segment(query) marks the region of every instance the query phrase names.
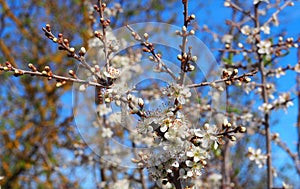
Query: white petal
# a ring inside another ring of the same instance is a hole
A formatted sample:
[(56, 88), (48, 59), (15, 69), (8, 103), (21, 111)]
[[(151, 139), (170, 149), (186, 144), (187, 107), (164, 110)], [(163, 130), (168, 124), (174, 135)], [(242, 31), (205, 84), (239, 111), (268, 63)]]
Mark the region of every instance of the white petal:
[(191, 151), (187, 151), (186, 154), (188, 157), (194, 157), (194, 153)]
[(160, 128), (161, 133), (162, 132), (166, 132), (168, 128), (167, 126), (163, 126), (161, 127)]
[(193, 162), (189, 160), (186, 160), (185, 162), (188, 167), (192, 167), (193, 166)]

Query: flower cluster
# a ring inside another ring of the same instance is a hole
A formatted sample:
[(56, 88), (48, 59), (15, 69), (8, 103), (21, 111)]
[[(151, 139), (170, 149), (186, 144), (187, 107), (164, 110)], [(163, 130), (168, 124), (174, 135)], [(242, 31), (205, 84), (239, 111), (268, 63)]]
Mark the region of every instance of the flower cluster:
[(163, 94), (167, 95), (169, 98), (179, 103), (180, 104), (186, 104), (184, 103), (188, 102), (189, 97), (191, 97), (191, 93), (189, 88), (183, 86), (175, 83), (170, 84), (172, 85), (167, 86), (169, 87), (163, 89)]
[(290, 94), (288, 93), (284, 93), (280, 95), (279, 96), (279, 97), (272, 102), (270, 103), (264, 103), (260, 106), (257, 108), (261, 111), (265, 113), (267, 113), (271, 111), (269, 110), (276, 109), (284, 109), (286, 111), (288, 107), (293, 106), (293, 103), (290, 97)]

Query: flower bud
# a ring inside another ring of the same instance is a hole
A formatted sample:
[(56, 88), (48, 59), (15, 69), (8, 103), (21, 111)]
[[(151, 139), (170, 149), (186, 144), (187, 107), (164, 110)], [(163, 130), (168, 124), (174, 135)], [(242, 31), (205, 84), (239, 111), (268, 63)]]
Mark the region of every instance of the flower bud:
[(140, 161), (134, 158), (133, 158), (130, 160), (134, 163), (139, 163)]
[(69, 70), (69, 75), (74, 76), (74, 71), (73, 70)]
[(130, 94), (127, 95), (127, 100), (130, 101), (132, 100), (133, 96)]
[(226, 7), (230, 7), (231, 6), (230, 2), (226, 1), (224, 3), (225, 8)]
[(57, 82), (56, 85), (57, 88), (61, 87), (63, 84), (61, 82)]
[(189, 34), (192, 35), (196, 34), (195, 33), (195, 31), (194, 30), (190, 30)]
[(239, 125), (238, 130), (240, 133), (245, 133), (247, 131), (246, 127), (240, 126)]
[(207, 124), (206, 122), (203, 127), (204, 130), (208, 130), (209, 126), (208, 122)]
[(75, 52), (75, 48), (72, 47), (68, 50), (72, 53), (74, 53)]
[(36, 67), (31, 63), (29, 63), (28, 66), (31, 70), (35, 72), (36, 71), (37, 71)]
[(206, 164), (207, 166), (207, 161), (203, 160), (200, 160), (200, 163), (205, 166)]
[(300, 46), (296, 43), (292, 46), (294, 46), (294, 48), (298, 48)]
[(100, 32), (99, 34), (99, 31), (94, 31), (94, 35), (97, 36), (99, 36)]
[(188, 66), (188, 71), (193, 71), (195, 68), (195, 66), (190, 64)]
[(150, 61), (154, 61), (155, 60), (153, 56), (150, 56), (148, 57)]
[(148, 33), (144, 33), (144, 38), (147, 40), (149, 36)]
[(83, 84), (79, 86), (79, 91), (83, 92), (84, 91), (86, 90), (86, 86), (87, 85)]
[(221, 86), (220, 85), (217, 89), (218, 91), (223, 92), (224, 90), (225, 89)]
[(86, 54), (86, 50), (85, 47), (81, 47), (79, 53), (79, 55), (84, 56)]
[(50, 67), (49, 66), (45, 66), (44, 69), (47, 73), (48, 72), (50, 71)]
[(49, 32), (51, 32), (51, 28), (50, 24), (46, 24), (46, 30)]
[(191, 59), (191, 61), (195, 63), (197, 61), (198, 57), (196, 56), (192, 56)]
[(178, 54), (177, 57), (178, 60), (182, 60), (182, 55)]
[(138, 104), (142, 109), (144, 105), (144, 102), (142, 98), (138, 98)]
[(232, 75), (237, 75), (238, 73), (238, 69), (234, 69), (232, 73)]
[(228, 138), (233, 142), (235, 142), (237, 140), (235, 136), (233, 135), (229, 135)]
[(176, 30), (175, 33), (177, 35), (181, 35), (181, 32), (178, 30)]
[(251, 78), (247, 77), (245, 77), (244, 80), (247, 84), (248, 83), (251, 81)]

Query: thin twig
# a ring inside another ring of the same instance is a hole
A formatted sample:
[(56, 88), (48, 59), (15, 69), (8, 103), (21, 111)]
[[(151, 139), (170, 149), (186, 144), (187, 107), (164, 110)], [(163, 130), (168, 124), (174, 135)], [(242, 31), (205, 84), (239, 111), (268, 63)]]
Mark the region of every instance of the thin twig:
[[(106, 87), (96, 82), (89, 81), (76, 78), (67, 77), (54, 74), (53, 75), (52, 73), (51, 78), (58, 80), (56, 81), (63, 81), (77, 83), (85, 84), (91, 86)], [(10, 70), (5, 70), (7, 69), (3, 66), (0, 66), (0, 71), (4, 71), (14, 73), (19, 73), (18, 76), (25, 75), (38, 76), (48, 78), (50, 78), (50, 76), (39, 71), (33, 71), (25, 70), (17, 68), (12, 67)]]
[[(185, 79), (185, 75), (186, 69), (187, 60), (185, 57), (184, 61), (181, 61), (181, 70), (180, 74), (179, 83), (181, 85), (183, 84)], [(183, 14), (184, 16), (184, 25), (187, 29), (188, 23), (188, 0), (182, 0), (182, 1), (184, 8)], [(183, 58), (185, 53), (186, 54), (187, 37), (187, 31), (183, 31), (182, 37), (181, 54)]]
[(128, 25), (125, 26), (130, 30), (130, 31), (135, 33), (136, 37), (135, 35), (135, 40), (139, 41), (140, 42), (142, 46), (146, 47), (154, 57), (159, 64), (161, 64), (164, 69), (164, 72), (168, 73), (175, 81), (177, 78), (170, 68), (169, 69), (166, 65), (161, 59), (155, 52), (155, 49), (147, 42), (143, 40), (142, 39), (138, 33), (132, 28)]
[(104, 48), (103, 50), (105, 55), (105, 64), (106, 70), (107, 72), (110, 66), (109, 64), (108, 53), (107, 44), (106, 29), (107, 25), (106, 27), (107, 20), (105, 20), (104, 15), (104, 9), (107, 8), (102, 6), (105, 5), (106, 7), (106, 4), (104, 4), (103, 5), (102, 0), (98, 0), (99, 11), (100, 19), (100, 23), (102, 27), (102, 38), (101, 40), (103, 44)]
[(213, 85), (213, 83), (219, 83), (229, 81), (233, 81), (242, 79), (249, 76), (254, 76), (258, 71), (259, 70), (254, 70), (250, 72), (239, 76), (229, 77), (217, 80), (210, 82), (204, 82), (196, 84), (191, 84), (186, 86), (190, 88), (205, 86)]
[(265, 22), (265, 25), (267, 25), (271, 23), (274, 19), (275, 18), (276, 18), (279, 13), (293, 2), (290, 0), (291, 1), (287, 1), (273, 13), (271, 17)]

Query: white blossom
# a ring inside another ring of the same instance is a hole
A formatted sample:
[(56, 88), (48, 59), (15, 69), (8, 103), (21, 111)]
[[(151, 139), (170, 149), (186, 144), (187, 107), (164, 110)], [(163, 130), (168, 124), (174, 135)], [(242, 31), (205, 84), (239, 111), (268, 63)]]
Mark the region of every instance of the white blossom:
[(262, 169), (263, 165), (265, 165), (267, 157), (267, 156), (262, 154), (261, 151), (261, 149), (258, 149), (256, 150), (251, 147), (249, 147), (248, 150), (248, 156), (251, 161), (255, 161), (256, 165), (257, 164), (260, 169), (261, 167)]
[(201, 138), (200, 142), (202, 147), (204, 148), (208, 148), (210, 145), (214, 144), (215, 141), (217, 141), (217, 137), (216, 137), (218, 130), (216, 126), (214, 125), (210, 126), (206, 127), (208, 128), (200, 129), (195, 129), (194, 132), (197, 137)]
[(103, 127), (102, 130), (101, 136), (104, 138), (111, 138), (113, 134), (112, 130), (111, 129), (107, 127), (108, 128)]
[(86, 86), (87, 85), (83, 84), (79, 86), (79, 91), (84, 92), (86, 90)]
[(229, 34), (225, 34), (222, 38), (222, 42), (225, 43), (231, 43), (233, 39), (233, 36)]
[(100, 104), (99, 106), (98, 104), (97, 111), (99, 115), (99, 116), (103, 116), (109, 114), (111, 111), (112, 113), (112, 111), (111, 107), (106, 105), (107, 104)]
[(249, 35), (251, 34), (252, 30), (249, 25), (244, 25), (241, 29), (241, 33), (248, 36)]
[(192, 157), (194, 162), (200, 162), (198, 161), (203, 160), (207, 158), (208, 156), (207, 151), (202, 148), (198, 147), (193, 147), (192, 149), (186, 152), (187, 157)]
[(189, 177), (194, 177), (192, 176), (198, 177), (202, 175), (202, 171), (203, 165), (200, 163), (195, 162), (188, 160), (185, 161), (186, 165), (190, 168), (188, 169), (187, 170), (186, 176)]
[(113, 78), (111, 79), (118, 78), (120, 75), (120, 71), (117, 69), (113, 67), (109, 67), (108, 70), (104, 71), (104, 75), (107, 77)]
[(168, 98), (173, 98), (173, 99), (178, 101), (181, 104), (185, 104), (187, 100), (191, 97), (191, 93), (189, 88), (182, 86), (181, 86), (178, 84), (171, 84), (171, 85), (164, 89), (163, 90), (163, 94), (164, 94), (170, 97)]
[(290, 98), (290, 94), (288, 93), (284, 93), (282, 94), (277, 98), (279, 99), (277, 99), (272, 102), (273, 106), (277, 109), (282, 108), (286, 111), (286, 110), (288, 107), (293, 106), (293, 103)]
[(270, 34), (270, 27), (268, 25), (264, 25), (260, 27), (260, 30), (264, 32), (264, 34)]
[(174, 167), (178, 168), (179, 166), (179, 165), (178, 161), (174, 161), (172, 165)]
[(276, 69), (275, 70), (275, 74), (276, 78), (279, 78), (283, 75), (285, 75), (285, 71), (280, 67)]
[(271, 110), (272, 106), (271, 104), (267, 103), (263, 103), (262, 105), (257, 108), (264, 113), (267, 113)]
[(258, 52), (260, 54), (265, 54), (269, 55), (271, 52), (271, 45), (272, 45), (270, 40), (264, 40), (260, 41), (257, 45), (258, 49), (259, 47)]

